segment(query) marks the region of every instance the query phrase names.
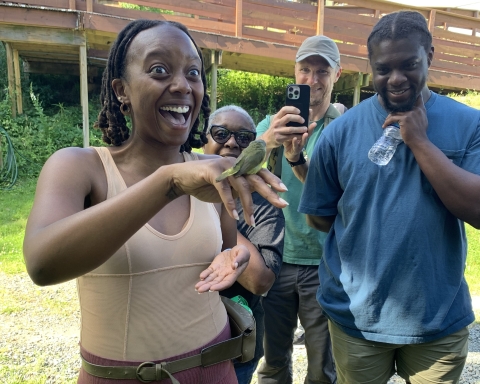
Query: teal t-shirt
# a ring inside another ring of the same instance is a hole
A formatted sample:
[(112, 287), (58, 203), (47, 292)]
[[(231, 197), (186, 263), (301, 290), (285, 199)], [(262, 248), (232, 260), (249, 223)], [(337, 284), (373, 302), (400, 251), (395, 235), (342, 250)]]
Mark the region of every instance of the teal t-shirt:
[[(306, 224), (306, 215), (297, 211), (303, 188), (303, 183), (296, 178), (291, 167), (283, 155), (282, 162), (282, 170), (281, 177), (282, 181), (287, 187), (289, 191), (279, 194), (290, 204), (283, 211), (285, 219), (285, 235), (284, 242), (283, 261), (287, 263), (303, 265), (318, 265), (322, 256), (325, 239), (327, 234), (313, 229)], [(324, 119), (317, 121), (317, 126), (312, 134), (308, 139), (305, 150), (308, 158), (312, 153), (316, 143), (324, 127)], [(257, 137), (259, 137), (269, 128), (270, 122), (270, 116), (268, 116), (257, 125)]]

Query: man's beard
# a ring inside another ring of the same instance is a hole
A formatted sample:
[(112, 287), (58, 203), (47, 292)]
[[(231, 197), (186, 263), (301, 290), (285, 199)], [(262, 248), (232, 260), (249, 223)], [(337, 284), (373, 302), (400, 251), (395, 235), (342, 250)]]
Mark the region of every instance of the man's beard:
[(391, 113), (400, 112), (404, 112), (412, 110), (416, 102), (418, 95), (416, 87), (412, 87), (412, 90), (411, 95), (409, 99), (403, 103), (399, 105), (395, 105), (391, 104), (387, 96), (388, 96), (388, 92), (384, 88), (380, 94), (384, 102), (384, 105), (387, 111)]
[(326, 90), (317, 96), (312, 96), (310, 99), (310, 107), (315, 107), (321, 105), (325, 100), (327, 96), (327, 92)]

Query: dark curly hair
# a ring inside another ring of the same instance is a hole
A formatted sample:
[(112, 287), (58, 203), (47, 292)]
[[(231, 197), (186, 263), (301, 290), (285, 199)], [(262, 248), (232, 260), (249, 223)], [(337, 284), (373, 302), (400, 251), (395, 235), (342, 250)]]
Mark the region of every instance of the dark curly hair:
[(201, 107), (204, 120), (204, 126), (201, 132), (197, 131), (200, 124), (199, 115), (195, 120), (186, 142), (181, 146), (180, 151), (191, 152), (191, 148), (199, 148), (208, 141), (205, 134), (210, 113), (209, 100), (204, 62), (202, 53), (184, 25), (176, 22), (155, 20), (138, 19), (129, 23), (118, 35), (110, 50), (106, 67), (103, 74), (100, 98), (102, 107), (94, 126), (102, 131), (103, 141), (114, 146), (119, 146), (123, 142), (129, 138), (130, 134), (129, 128), (127, 127), (125, 118), (120, 109), (121, 104), (118, 100), (111, 85), (113, 79), (120, 78), (125, 78), (126, 62), (126, 56), (129, 45), (133, 38), (139, 33), (143, 31), (159, 25), (171, 25), (181, 30), (190, 38), (196, 49), (202, 62), (201, 77), (204, 89), (204, 94)]
[(427, 53), (430, 51), (432, 44), (432, 36), (430, 32), (425, 18), (421, 13), (414, 11), (398, 11), (386, 15), (381, 18), (373, 28), (367, 40), (367, 44), (369, 59), (372, 55), (372, 45), (385, 40), (398, 40), (411, 38), (414, 33), (419, 37), (419, 41)]

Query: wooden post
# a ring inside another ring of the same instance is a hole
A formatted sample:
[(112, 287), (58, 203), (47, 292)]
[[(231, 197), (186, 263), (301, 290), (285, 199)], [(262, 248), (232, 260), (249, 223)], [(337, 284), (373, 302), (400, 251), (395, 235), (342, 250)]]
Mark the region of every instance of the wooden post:
[(236, 0), (235, 17), (235, 35), (236, 37), (240, 37), (242, 36), (243, 28), (243, 0)]
[[(472, 28), (472, 36), (476, 36), (477, 32), (479, 32), (479, 29), (477, 28)], [(473, 17), (478, 18), (479, 16), (479, 11), (474, 11), (473, 13)]]
[(429, 30), (433, 37), (435, 26), (435, 24), (436, 10), (433, 9), (431, 10), (430, 11), (428, 23), (428, 26)]
[(217, 53), (216, 51), (212, 51), (211, 80), (210, 106), (212, 112), (214, 112), (217, 108), (217, 80), (218, 58)]
[(92, 13), (93, 11), (93, 0), (86, 0), (87, 5), (86, 10), (87, 8), (87, 13)]
[(75, 0), (69, 0), (69, 9), (72, 10), (76, 10), (76, 7)]
[(16, 111), (15, 90), (14, 92), (15, 86), (15, 77), (13, 59), (13, 55), (12, 48), (10, 43), (5, 43), (6, 53), (7, 67), (8, 85), (9, 99), (10, 97), (12, 117), (16, 117)]
[[(359, 104), (360, 100), (361, 84), (359, 83), (358, 82), (355, 86), (354, 90), (353, 99), (353, 106)], [(362, 75), (360, 72), (360, 77), (362, 77)]]
[(317, 15), (316, 35), (323, 35), (324, 29), (324, 18), (325, 8), (325, 4), (324, 0), (318, 0)]
[(22, 89), (21, 91), (21, 77), (18, 50), (14, 48), (13, 53), (14, 72), (15, 74), (15, 86), (16, 102), (17, 110), (18, 114), (23, 114)]
[(83, 148), (89, 147), (89, 121), (88, 98), (88, 88), (87, 65), (87, 55), (86, 44), (79, 46), (80, 66), (80, 93), (82, 110), (83, 120)]

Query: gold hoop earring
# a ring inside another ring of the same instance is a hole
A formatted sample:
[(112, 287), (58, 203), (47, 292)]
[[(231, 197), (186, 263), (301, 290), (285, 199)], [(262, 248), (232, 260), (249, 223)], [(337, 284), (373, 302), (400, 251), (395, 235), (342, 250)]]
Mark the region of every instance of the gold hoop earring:
[(130, 107), (129, 105), (122, 102), (120, 106), (120, 110), (123, 115), (126, 116), (130, 115)]

